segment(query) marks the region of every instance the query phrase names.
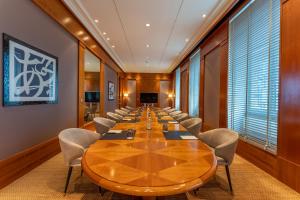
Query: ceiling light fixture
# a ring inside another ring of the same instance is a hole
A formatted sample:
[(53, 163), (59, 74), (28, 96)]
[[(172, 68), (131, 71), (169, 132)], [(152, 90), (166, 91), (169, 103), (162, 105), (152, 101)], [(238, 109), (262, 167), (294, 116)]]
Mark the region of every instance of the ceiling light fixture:
[(78, 31), (77, 34), (79, 36), (83, 35), (85, 33), (82, 31)]
[(148, 44), (145, 46), (148, 48), (151, 46)]
[(105, 39), (109, 41), (111, 39), (109, 37)]
[(94, 22), (97, 23), (100, 21), (97, 19), (95, 19)]
[(189, 40), (189, 38), (187, 38), (186, 37), (185, 42), (188, 42)]
[(150, 27), (150, 24), (148, 23), (147, 22), (146, 27)]
[(104, 32), (103, 31), (103, 35), (106, 35), (108, 33)]
[(89, 38), (90, 37), (86, 36), (82, 39), (85, 41), (89, 39)]
[(203, 13), (202, 18), (205, 18), (206, 16), (206, 14), (204, 14)]
[(115, 45), (112, 45), (112, 48), (115, 48)]

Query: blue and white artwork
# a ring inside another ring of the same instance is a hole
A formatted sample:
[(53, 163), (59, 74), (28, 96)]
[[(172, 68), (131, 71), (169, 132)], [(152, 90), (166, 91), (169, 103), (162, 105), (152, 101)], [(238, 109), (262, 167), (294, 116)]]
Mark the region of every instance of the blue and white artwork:
[(57, 69), (58, 61), (57, 57), (51, 55), (37, 48), (31, 46), (23, 42), (5, 34), (3, 34), (3, 92), (4, 96), (3, 103), (4, 106), (9, 106), (29, 104), (57, 103), (58, 92), (57, 89), (58, 84)]

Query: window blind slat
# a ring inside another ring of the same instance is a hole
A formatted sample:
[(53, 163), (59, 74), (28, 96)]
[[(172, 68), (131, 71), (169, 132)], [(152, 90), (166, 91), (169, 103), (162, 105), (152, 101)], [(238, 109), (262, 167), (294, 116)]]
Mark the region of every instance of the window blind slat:
[(277, 126), (278, 104), (279, 82), (279, 56), (280, 34), (280, 0), (257, 0), (251, 2), (245, 9), (231, 20), (229, 28), (230, 32), (229, 37), (229, 58), (228, 81), (228, 127), (238, 132), (247, 140), (262, 145), (267, 149), (271, 151), (276, 151), (277, 141)]
[(199, 51), (193, 55), (190, 59), (189, 74), (189, 115), (194, 117), (198, 117), (199, 115), (199, 97), (200, 77), (200, 51)]

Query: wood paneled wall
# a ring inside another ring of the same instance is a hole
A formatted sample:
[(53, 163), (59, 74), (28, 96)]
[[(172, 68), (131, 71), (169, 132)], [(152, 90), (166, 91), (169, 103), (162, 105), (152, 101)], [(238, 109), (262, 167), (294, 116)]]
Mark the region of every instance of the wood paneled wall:
[[(173, 83), (172, 85), (173, 80), (171, 74), (155, 73), (125, 73), (119, 76), (122, 78), (120, 79), (122, 87), (121, 89), (123, 92), (123, 94), (120, 94), (121, 96), (128, 91), (127, 84), (127, 80), (136, 80), (136, 106), (140, 106), (141, 105), (140, 100), (140, 93), (145, 92), (161, 93), (160, 92), (160, 82), (161, 80), (170, 81), (170, 86), (169, 90), (171, 94), (172, 93)], [(120, 97), (121, 101), (122, 101), (121, 106), (125, 106), (126, 104), (126, 100), (124, 97)], [(155, 106), (160, 106), (159, 103)]]
[[(281, 62), (280, 67), (280, 92), (279, 101), (278, 140), (277, 155), (274, 155), (244, 141), (239, 141), (237, 153), (297, 191), (300, 192), (300, 116), (300, 58), (299, 54), (300, 50), (300, 27), (297, 25), (300, 20), (300, 0), (281, 0), (281, 41), (280, 58)], [(209, 66), (205, 65), (206, 56), (218, 48), (221, 52), (218, 56), (221, 61), (220, 65), (220, 92), (218, 97), (219, 105), (219, 127), (227, 127), (227, 93), (228, 61), (228, 20), (230, 16), (227, 16), (219, 26), (208, 36), (200, 44), (201, 63), (200, 104), (200, 116), (204, 117), (203, 113), (207, 111), (204, 107), (205, 71)], [(248, 2), (247, 0), (231, 11), (232, 14), (237, 13)], [(182, 61), (181, 67), (186, 61), (186, 59)], [(205, 130), (211, 127), (204, 127)]]
[(189, 112), (188, 108), (189, 109), (189, 89), (189, 61), (186, 61), (180, 68), (180, 108), (182, 111), (183, 112), (187, 113)]

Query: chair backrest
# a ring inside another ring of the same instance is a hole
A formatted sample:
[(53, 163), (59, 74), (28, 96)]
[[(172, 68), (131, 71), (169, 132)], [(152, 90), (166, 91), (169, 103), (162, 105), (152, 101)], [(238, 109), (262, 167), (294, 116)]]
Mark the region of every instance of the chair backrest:
[(115, 113), (120, 115), (124, 117), (125, 116), (128, 114), (126, 112), (119, 109), (115, 109)]
[(94, 117), (94, 122), (96, 130), (96, 132), (100, 134), (101, 136), (104, 132), (105, 133), (116, 124), (116, 121), (109, 119), (101, 117), (96, 117), (95, 119)]
[(183, 112), (181, 111), (175, 111), (168, 114), (172, 117), (173, 117)]
[(223, 158), (229, 165), (231, 164), (237, 147), (238, 141), (238, 137), (239, 139), (238, 133), (226, 128), (217, 128), (219, 129), (215, 129), (205, 132), (199, 133), (197, 137), (202, 141), (211, 147), (215, 149), (215, 152), (216, 156)]
[(191, 118), (180, 122), (180, 124), (186, 128), (189, 132), (195, 135), (196, 135), (200, 132), (202, 125), (202, 119), (200, 118)]
[(125, 108), (132, 111), (136, 109), (134, 108), (129, 106), (125, 106)]
[(121, 122), (123, 118), (123, 117), (115, 113), (109, 112), (107, 112), (107, 116), (108, 118), (117, 122)]
[(174, 119), (179, 122), (183, 121), (189, 118), (189, 115), (186, 113), (183, 113), (173, 116)]
[(176, 111), (176, 109), (174, 108), (166, 110), (165, 111), (165, 112), (170, 113)]
[(62, 153), (63, 153), (64, 159), (66, 165), (69, 166), (74, 159), (80, 158), (83, 154), (85, 149), (89, 147), (89, 145), (94, 143), (94, 142), (100, 138), (100, 135), (94, 132), (85, 129), (75, 128), (70, 128), (64, 130), (60, 132), (58, 136), (61, 149)]
[(121, 110), (127, 113), (127, 114), (131, 112), (130, 110), (123, 107), (121, 107)]
[(164, 110), (168, 110), (172, 108), (170, 107), (166, 107), (162, 109), (162, 110), (166, 111)]

